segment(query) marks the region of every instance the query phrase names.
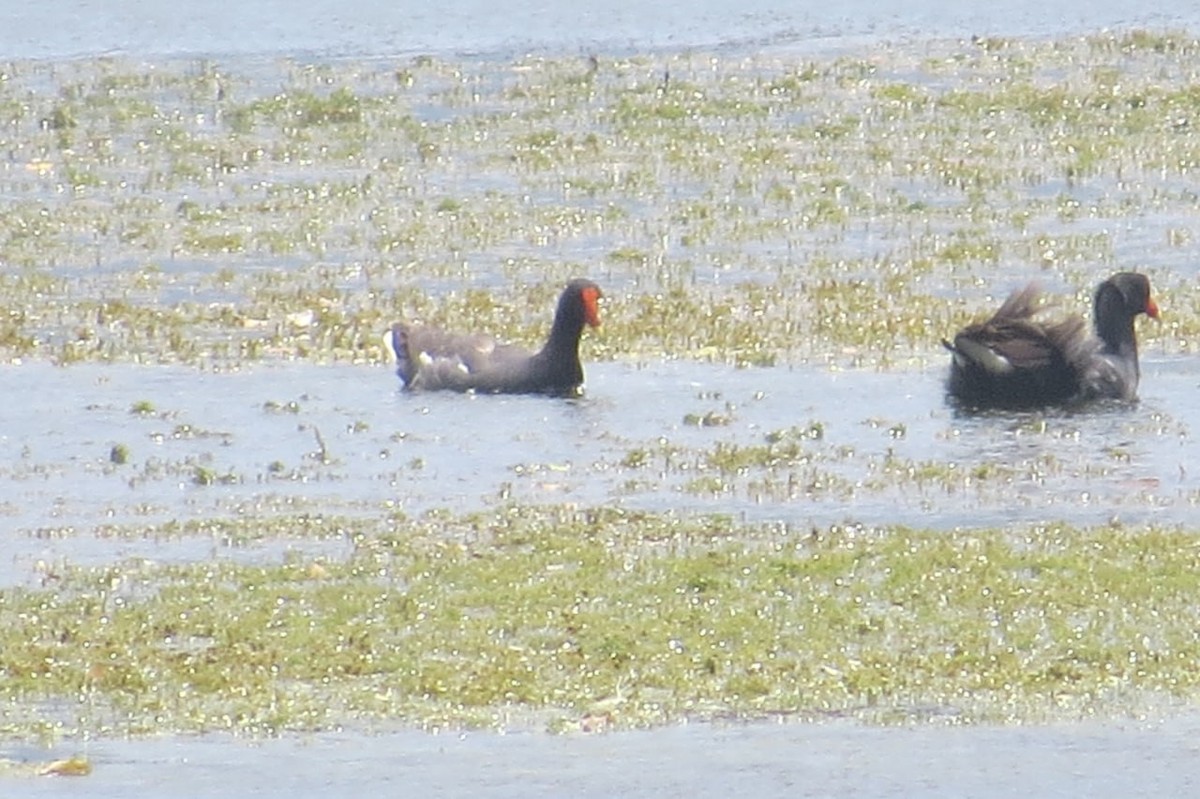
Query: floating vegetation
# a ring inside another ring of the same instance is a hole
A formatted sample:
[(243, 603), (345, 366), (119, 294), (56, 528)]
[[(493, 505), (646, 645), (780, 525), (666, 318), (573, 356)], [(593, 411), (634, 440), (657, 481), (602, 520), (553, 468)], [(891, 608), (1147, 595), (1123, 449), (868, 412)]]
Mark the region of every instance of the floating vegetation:
[(487, 329), (520, 343), (536, 343), (547, 297), (575, 274), (597, 278), (608, 293), (604, 338), (586, 343), (589, 357), (688, 357), (758, 367), (805, 360), (882, 368), (935, 355), (938, 340), (988, 299), (982, 295), (1045, 273), (1083, 293), (1114, 267), (1150, 270), (1169, 312), (1163, 328), (1144, 331), (1150, 347), (1191, 352), (1200, 330), (1182, 220), (1197, 210), (1189, 182), (1200, 165), (1200, 149), (1187, 134), (1200, 94), (1195, 42), (1185, 36), (1133, 32), (1060, 42), (985, 40), (937, 45), (918, 63), (902, 48), (801, 63), (784, 56), (673, 54), (589, 62), (573, 59), (454, 64), (435, 59), (270, 67), (169, 62), (150, 73), (119, 58), (25, 65), (7, 74), (0, 97), (10, 121), (0, 139), (12, 156), (0, 221), (4, 305), (0, 309), (0, 347), (9, 359), (166, 361), (200, 364), (266, 359), (382, 361), (378, 332), (396, 316), (416, 316), (457, 328)]
[(697, 427), (719, 427), (728, 426), (733, 420), (732, 409), (728, 408), (724, 412), (712, 410), (702, 413), (689, 413), (684, 416), (683, 421), (685, 425)]
[[(285, 556), (280, 562), (252, 565), (225, 558), (175, 565), (140, 560), (58, 570), (53, 587), (0, 590), (0, 670), (5, 701), (26, 703), (84, 697), (55, 722), (27, 722), (49, 736), (92, 730), (124, 734), (221, 729), (253, 734), (330, 727), (383, 718), (430, 726), (532, 724), (566, 730), (599, 713), (617, 727), (726, 716), (854, 714), (877, 721), (930, 712), (960, 721), (1044, 719), (1136, 712), (1139, 698), (1153, 691), (1193, 700), (1199, 687), (1200, 640), (1191, 621), (1199, 554), (1190, 531), (1145, 527), (1044, 525), (954, 532), (838, 525), (822, 529), (613, 510), (505, 507), (481, 514), (367, 521), (297, 519), (299, 527), (347, 536), (354, 546), (346, 557)], [(253, 535), (254, 520), (227, 520), (222, 535)], [(212, 535), (213, 529), (172, 525), (171, 535)]]
[[(1084, 309), (1097, 278), (1120, 268), (1151, 272), (1166, 321), (1139, 330), (1148, 353), (1194, 353), (1200, 330), (1192, 238), (1200, 149), (1191, 133), (1200, 104), (1200, 45), (1185, 35), (1130, 32), (1056, 42), (986, 39), (797, 62), (792, 54), (666, 54), (625, 58), (449, 62), (432, 58), (313, 65), (169, 62), (153, 70), (119, 59), (20, 64), (0, 81), (0, 139), (10, 167), (0, 173), (0, 354), (6, 361), (176, 363), (233, 374), (244, 362), (385, 362), (379, 334), (396, 317), (490, 333), (536, 346), (563, 281), (586, 274), (605, 286), (604, 328), (583, 340), (585, 360), (691, 360), (758, 368), (813, 363), (829, 374), (905, 369), (945, 359), (939, 342), (1017, 284), (1039, 277)], [(43, 491), (32, 540), (98, 539), (194, 545), (186, 556), (36, 561), (29, 584), (0, 587), (0, 690), (5, 735), (34, 738), (221, 730), (253, 735), (388, 722), (563, 730), (642, 726), (694, 718), (849, 715), (884, 722), (915, 717), (1004, 722), (1136, 713), (1149, 695), (1197, 701), (1194, 530), (1151, 525), (1041, 523), (993, 528), (973, 516), (1020, 505), (1022, 517), (1077, 512), (1107, 490), (1088, 521), (1198, 504), (1179, 456), (1179, 486), (1142, 467), (1136, 433), (1187, 442), (1185, 422), (1131, 415), (1089, 456), (1062, 457), (1056, 444), (1080, 430), (1066, 416), (996, 422), (1005, 445), (979, 451), (954, 419), (930, 426), (915, 415), (817, 420), (801, 392), (770, 420), (718, 392), (693, 398), (654, 431), (607, 430), (605, 446), (511, 458), (472, 496), (487, 512), (423, 512), (421, 486), (446, 478), (435, 433), (349, 407), (325, 413), (319, 393), (274, 400), (276, 385), (249, 404), (261, 438), (213, 420), (166, 392), (90, 408), (88, 448), (48, 466), (38, 443), (16, 447), (5, 477)], [(75, 469), (98, 478), (106, 498), (80, 512), (64, 500)], [(581, 501), (579, 485), (603, 472), (612, 477)], [(732, 516), (666, 512), (686, 507), (734, 509)], [(927, 530), (898, 526), (934, 510)], [(877, 527), (850, 520), (869, 505)], [(570, 429), (603, 414), (584, 407)], [(947, 519), (965, 497), (964, 525)], [(540, 505), (553, 491), (576, 501)], [(53, 773), (87, 773), (65, 760)]]
[(92, 771), (92, 764), (86, 757), (78, 756), (65, 758), (44, 762), (24, 762), (0, 758), (0, 777), (14, 778), (21, 777), (29, 778), (34, 777), (81, 777), (90, 775)]

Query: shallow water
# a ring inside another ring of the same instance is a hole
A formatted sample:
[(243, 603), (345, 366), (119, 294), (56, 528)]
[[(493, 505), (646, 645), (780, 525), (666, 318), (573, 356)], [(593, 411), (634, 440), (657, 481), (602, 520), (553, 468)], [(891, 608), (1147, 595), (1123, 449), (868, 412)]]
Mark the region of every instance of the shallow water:
[[(248, 744), (216, 736), (179, 740), (103, 741), (88, 748), (97, 771), (85, 780), (88, 797), (119, 797), (179, 793), (184, 780), (188, 797), (241, 795), (324, 796), (333, 791), (393, 792), (442, 797), (583, 797), (652, 796), (723, 797), (734, 795), (830, 797), (960, 796), (1005, 798), (1024, 791), (1042, 797), (1189, 796), (1200, 784), (1195, 745), (1200, 723), (1195, 717), (1165, 721), (1018, 727), (909, 727), (865, 728), (849, 723), (693, 725), (592, 736), (390, 733), (376, 735), (332, 734)], [(78, 796), (79, 782), (61, 778), (20, 783), (22, 795), (30, 797)], [(35, 754), (0, 750), (0, 754), (18, 758)]]
[[(581, 399), (405, 393), (387, 368), (266, 364), (223, 373), (171, 367), (19, 365), (0, 369), (0, 393), (41, 397), (39, 404), (15, 404), (0, 440), (0, 505), (7, 519), (0, 585), (34, 580), (49, 562), (94, 563), (128, 556), (190, 559), (233, 549), (238, 557), (275, 556), (281, 547), (336, 546), (310, 542), (232, 543), (204, 536), (155, 536), (152, 529), (174, 520), (299, 513), (347, 515), (480, 509), (503, 501), (566, 502), (682, 512), (716, 512), (798, 526), (852, 523), (946, 528), (1065, 520), (1080, 524), (1116, 521), (1195, 525), (1200, 519), (1200, 494), (1192, 477), (1200, 471), (1192, 435), (1200, 416), (1192, 400), (1198, 379), (1185, 360), (1146, 360), (1141, 403), (1095, 407), (1083, 412), (961, 414), (943, 397), (944, 364), (907, 372), (832, 371), (809, 367), (744, 369), (682, 361), (591, 364), (587, 394)], [(124, 448), (126, 463), (114, 463), (114, 447)]]
[(884, 3), (855, 0), (834, 4), (797, 4), (774, 0), (632, 3), (622, 0), (595, 1), (582, 9), (567, 3), (489, 3), (478, 0), (453, 0), (434, 5), (413, 0), (380, 4), (371, 0), (232, 3), (174, 6), (143, 0), (111, 8), (74, 0), (49, 0), (35, 6), (15, 4), (0, 15), (0, 53), (11, 58), (49, 58), (90, 54), (122, 54), (139, 56), (303, 53), (322, 56), (410, 55), (416, 53), (512, 55), (524, 51), (560, 53), (724, 46), (829, 48), (885, 38), (953, 38), (973, 36), (1045, 36), (1113, 27), (1181, 28), (1195, 26), (1200, 17), (1193, 4), (1176, 2), (1134, 7), (1116, 0), (992, 3), (973, 1), (949, 5), (932, 0)]
[[(177, 367), (7, 365), (0, 367), (0, 391), (9, 399), (0, 447), (0, 586), (36, 583), (56, 562), (105, 563), (129, 557), (193, 560), (215, 556), (275, 560), (291, 549), (337, 553), (345, 542), (295, 539), (235, 543), (213, 536), (123, 535), (121, 530), (250, 513), (368, 515), (527, 500), (728, 513), (792, 524), (905, 523), (942, 528), (1045, 521), (1197, 523), (1196, 373), (1191, 363), (1147, 353), (1140, 404), (1083, 413), (960, 415), (944, 403), (940, 362), (876, 373), (799, 367), (740, 370), (685, 361), (589, 364), (589, 393), (583, 400), (404, 395), (389, 371), (371, 367), (264, 365), (217, 373)], [(1195, 717), (1164, 722), (1003, 728), (866, 728), (855, 725), (697, 725), (598, 736), (331, 734), (252, 743), (217, 736), (89, 743), (83, 749), (97, 770), (85, 780), (0, 780), (0, 794), (112, 796), (187, 791), (194, 796), (245, 794), (301, 796), (362, 787), (452, 796), (666, 795), (1006, 796), (1018, 791), (1071, 796), (1192, 795), (1197, 784)], [(568, 4), (317, 2), (169, 5), (142, 1), (111, 10), (75, 0), (52, 0), (0, 10), (0, 52), (10, 59), (119, 54), (135, 59), (185, 55), (376, 57), (428, 52), (506, 58), (520, 52), (564, 53), (722, 48), (727, 52), (832, 49), (886, 39), (922, 42), (939, 37), (1072, 35), (1111, 27), (1196, 28), (1200, 15), (1192, 3), (1132, 8), (1126, 3), (840, 3), (818, 7), (773, 2), (601, 3), (582, 12)], [(1191, 280), (1196, 268), (1188, 247), (1162, 252), (1165, 231), (1191, 227), (1191, 217), (1160, 214), (1127, 220), (1080, 219), (1072, 231), (1115, 230), (1115, 260), (1134, 264), (1154, 250), (1155, 265)], [(164, 260), (172, 278), (161, 301), (212, 299), (193, 292), (214, 263)], [(718, 455), (765, 446), (795, 444), (788, 456), (723, 467)], [(90, 277), (135, 266), (119, 259), (87, 267)], [(0, 748), (0, 756), (45, 760), (46, 751)], [(1051, 198), (1064, 188), (1056, 183), (1029, 189)], [(128, 448), (128, 463), (113, 463), (117, 445)]]

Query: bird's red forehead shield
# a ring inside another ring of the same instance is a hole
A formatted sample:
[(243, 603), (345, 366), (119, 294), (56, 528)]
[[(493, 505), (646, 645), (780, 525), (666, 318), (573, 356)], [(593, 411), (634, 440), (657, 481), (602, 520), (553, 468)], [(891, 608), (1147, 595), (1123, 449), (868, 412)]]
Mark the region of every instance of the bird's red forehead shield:
[(599, 306), (598, 302), (601, 296), (599, 288), (592, 286), (587, 286), (582, 291), (582, 298), (586, 323), (592, 327), (596, 327), (600, 326)]

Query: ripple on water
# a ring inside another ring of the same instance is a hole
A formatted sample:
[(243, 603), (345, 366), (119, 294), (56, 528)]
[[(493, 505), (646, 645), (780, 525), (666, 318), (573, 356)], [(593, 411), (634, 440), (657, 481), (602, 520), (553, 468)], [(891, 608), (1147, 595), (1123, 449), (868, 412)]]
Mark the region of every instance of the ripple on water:
[(7, 518), (14, 570), (4, 581), (20, 580), (38, 561), (110, 559), (117, 554), (189, 559), (211, 555), (211, 547), (167, 543), (160, 535), (118, 535), (123, 526), (135, 529), (181, 521), (242, 516), (419, 514), (440, 507), (463, 512), (506, 502), (602, 504), (685, 513), (723, 513), (796, 525), (899, 523), (938, 528), (1061, 521), (1088, 524), (1112, 520), (1193, 523), (1197, 520), (1196, 455), (1189, 436), (1198, 412), (1190, 401), (1198, 381), (1183, 360), (1146, 363), (1141, 403), (1075, 412), (958, 414), (943, 401), (941, 368), (886, 373), (798, 368), (741, 369), (688, 362), (590, 364), (588, 396), (579, 400), (402, 393), (389, 370), (368, 367), (291, 365), (216, 372), (167, 367), (21, 365), (0, 371), (10, 405), (0, 465), (0, 507)]

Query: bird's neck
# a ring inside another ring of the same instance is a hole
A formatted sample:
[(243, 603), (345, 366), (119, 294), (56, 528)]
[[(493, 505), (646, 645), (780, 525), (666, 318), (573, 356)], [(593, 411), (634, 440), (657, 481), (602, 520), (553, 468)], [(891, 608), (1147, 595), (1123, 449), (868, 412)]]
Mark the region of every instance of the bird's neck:
[(583, 323), (577, 314), (560, 312), (555, 316), (549, 336), (542, 350), (543, 354), (558, 353), (573, 354), (577, 353), (582, 333)]
[(1137, 344), (1133, 316), (1126, 309), (1123, 298), (1117, 290), (1106, 287), (1096, 297), (1094, 312), (1094, 322), (1096, 335), (1103, 343), (1103, 351), (1107, 354), (1130, 360), (1137, 364)]

